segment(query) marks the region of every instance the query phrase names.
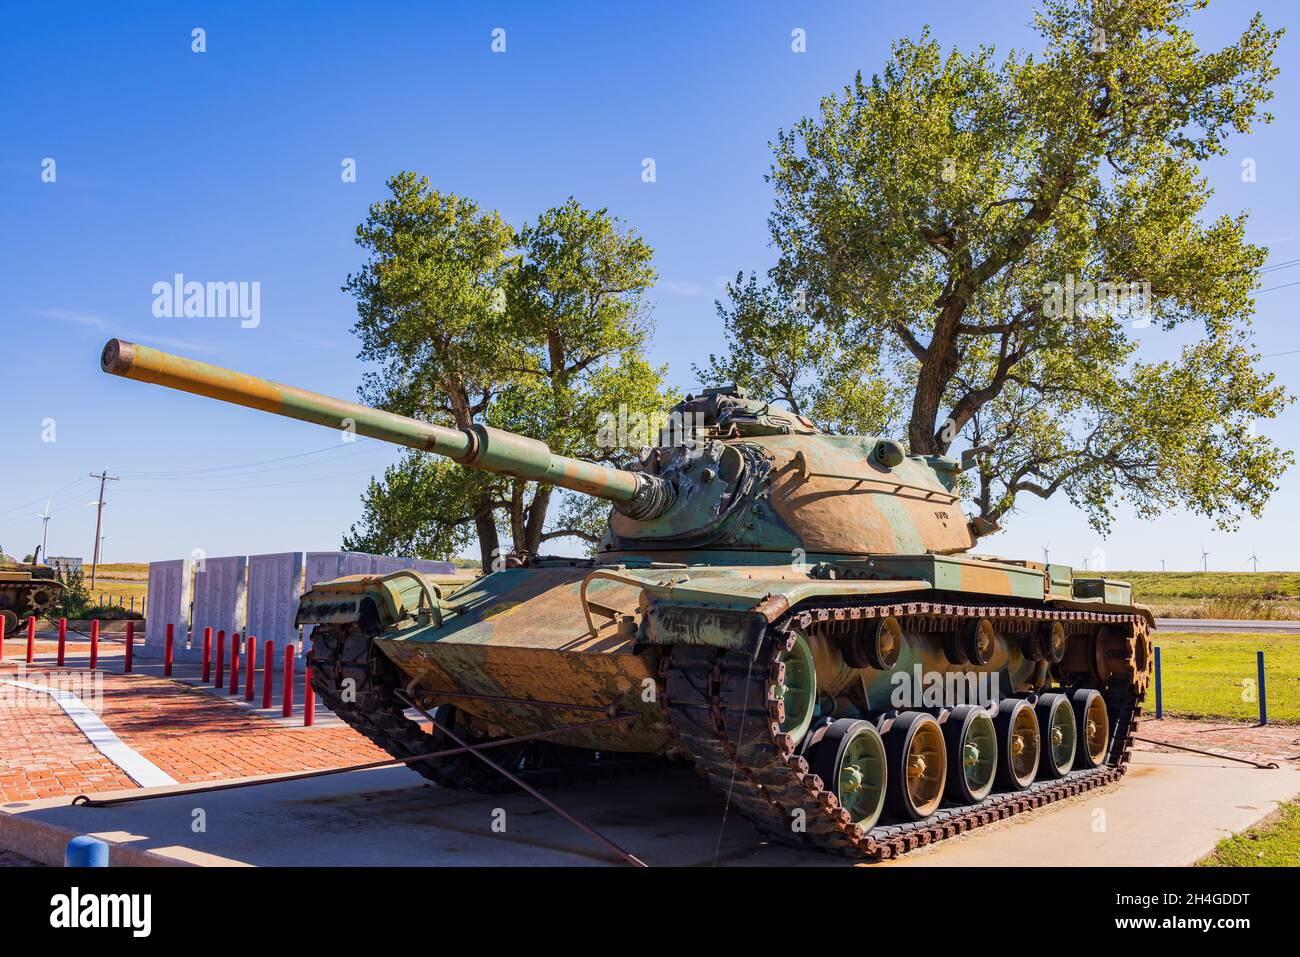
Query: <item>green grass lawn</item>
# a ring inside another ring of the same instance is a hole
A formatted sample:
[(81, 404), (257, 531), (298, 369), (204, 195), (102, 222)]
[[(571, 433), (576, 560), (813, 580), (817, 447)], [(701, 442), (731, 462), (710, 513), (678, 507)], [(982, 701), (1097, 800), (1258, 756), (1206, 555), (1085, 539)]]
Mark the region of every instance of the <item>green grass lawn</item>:
[(1300, 573), (1292, 572), (1229, 573), (1225, 572), (1161, 572), (1115, 571), (1106, 576), (1131, 582), (1135, 600), (1151, 607), (1158, 617), (1183, 618), (1267, 619), (1300, 619)]
[(1199, 866), (1223, 866), (1232, 867), (1255, 866), (1300, 866), (1300, 802), (1292, 802), (1281, 806), (1277, 812), (1259, 824), (1243, 833), (1221, 841), (1214, 852), (1199, 862)]
[[(1165, 714), (1177, 717), (1258, 720), (1258, 704), (1253, 692), (1256, 679), (1256, 651), (1264, 650), (1269, 717), (1271, 722), (1300, 722), (1300, 635), (1179, 634), (1156, 631), (1153, 642), (1161, 649), (1163, 700)], [(1145, 712), (1153, 716), (1155, 704), (1153, 688), (1148, 694)]]

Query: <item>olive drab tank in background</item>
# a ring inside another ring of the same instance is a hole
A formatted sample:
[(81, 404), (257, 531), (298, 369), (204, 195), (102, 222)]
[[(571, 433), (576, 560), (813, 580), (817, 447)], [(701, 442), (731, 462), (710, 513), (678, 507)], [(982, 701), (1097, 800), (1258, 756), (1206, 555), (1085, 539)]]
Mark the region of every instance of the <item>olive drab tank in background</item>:
[[(312, 684), (330, 710), (400, 759), (453, 747), (450, 737), (407, 716), (413, 705), (526, 780), (568, 779), (636, 767), (638, 754), (687, 760), (772, 840), (867, 858), (881, 859), (1117, 780), (1125, 770), (1151, 667), (1153, 620), (1125, 583), (1051, 564), (972, 555), (975, 537), (959, 498), (960, 461), (911, 454), (890, 438), (822, 434), (811, 422), (730, 388), (709, 389), (674, 408), (660, 443), (625, 470), (553, 454), (543, 442), (483, 426), (445, 428), (112, 339), (101, 357), (106, 372), (448, 456), (463, 465), (599, 496), (612, 503), (606, 532), (594, 558), (518, 556), (451, 593), (416, 572), (350, 577), (315, 585), (301, 600), (297, 621), (312, 625)], [(442, 786), (495, 791), (510, 784), (472, 756), (462, 753), (410, 765)]]
[(21, 629), (29, 618), (45, 616), (53, 611), (64, 586), (55, 569), (47, 565), (0, 561), (0, 625), (5, 636)]

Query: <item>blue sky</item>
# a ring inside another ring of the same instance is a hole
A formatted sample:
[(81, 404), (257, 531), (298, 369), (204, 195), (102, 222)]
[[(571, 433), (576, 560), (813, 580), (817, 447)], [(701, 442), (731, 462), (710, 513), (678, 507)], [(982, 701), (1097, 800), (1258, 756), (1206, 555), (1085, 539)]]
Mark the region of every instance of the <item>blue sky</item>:
[[(94, 535), (95, 471), (110, 470), (104, 559), (116, 561), (335, 547), (359, 511), (359, 493), (396, 453), (375, 442), (342, 443), (323, 430), (103, 376), (96, 365), (102, 341), (114, 334), (335, 395), (353, 397), (360, 378), (351, 301), (338, 287), (362, 261), (352, 233), (390, 174), (410, 168), (521, 223), (572, 194), (589, 207), (605, 206), (639, 230), (657, 250), (653, 358), (669, 364), (672, 381), (689, 388), (692, 362), (723, 346), (712, 302), (727, 277), (772, 263), (767, 231), (769, 141), (861, 71), (878, 70), (893, 39), (929, 26), (944, 44), (1034, 47), (1028, 1), (993, 0), (917, 3), (717, 4), (207, 4), (8, 6), (0, 33), (0, 262), (4, 263), (0, 501), (0, 546), (22, 555), (40, 541), (38, 513), (52, 494), (49, 553), (90, 556)], [(1296, 568), (1293, 530), (1300, 527), (1300, 472), (1291, 472), (1262, 518), (1226, 535), (1196, 516), (1173, 514), (1142, 523), (1123, 512), (1108, 540), (1093, 534), (1064, 499), (1026, 504), (984, 551), (1081, 563), (1103, 557), (1108, 568), (1198, 568), (1203, 546), (1213, 569), (1245, 569), (1257, 549), (1261, 568)], [(1272, 111), (1278, 119), (1205, 167), (1216, 190), (1212, 211), (1249, 209), (1251, 240), (1269, 246), (1273, 265), (1300, 258), (1300, 198), (1293, 159), (1300, 144), (1300, 67), (1294, 34), (1283, 39)], [(245, 330), (236, 319), (154, 318), (152, 285), (179, 272), (189, 279), (261, 283), (261, 325)], [(1299, 349), (1292, 314), (1300, 296), (1300, 265), (1267, 273), (1258, 300), (1257, 341), (1266, 366), (1300, 394)], [(1295, 4), (1219, 2), (1193, 21), (1203, 48), (1230, 41), (1258, 7), (1271, 27), (1294, 27)], [(1260, 428), (1288, 449), (1300, 445), (1300, 411)], [(1167, 355), (1176, 344), (1155, 329), (1141, 331), (1144, 355)], [(790, 52), (794, 28), (807, 30), (807, 53)], [(490, 51), (493, 28), (506, 30), (506, 53)], [(644, 157), (656, 160), (657, 182), (640, 180)], [(1242, 159), (1256, 160), (1257, 181), (1241, 182)], [(356, 160), (357, 182), (341, 182), (341, 162)], [(190, 51), (195, 27), (206, 30), (206, 53)], [(44, 159), (55, 159), (56, 182), (41, 181)]]

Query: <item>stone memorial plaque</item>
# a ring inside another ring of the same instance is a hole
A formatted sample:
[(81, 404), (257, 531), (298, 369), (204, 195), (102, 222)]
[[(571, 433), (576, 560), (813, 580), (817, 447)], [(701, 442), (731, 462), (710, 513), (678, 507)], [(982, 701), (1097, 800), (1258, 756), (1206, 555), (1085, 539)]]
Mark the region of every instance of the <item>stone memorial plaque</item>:
[(303, 590), (305, 556), (303, 551), (249, 556), (248, 563), (246, 634), (255, 636), (260, 643), (271, 639), (280, 655), (287, 644), (297, 644), (298, 634), (294, 620)]
[(201, 651), (203, 628), (211, 627), (214, 636), (223, 629), (228, 636), (244, 630), (247, 559), (244, 555), (206, 559), (196, 563), (194, 574), (194, 596), (192, 622), (197, 650)]
[(149, 563), (148, 592), (148, 610), (144, 643), (135, 650), (144, 657), (160, 658), (164, 655), (166, 628), (168, 624), (174, 625), (174, 654), (186, 649), (194, 562), (190, 559), (169, 560)]
[(374, 564), (372, 556), (366, 553), (354, 552), (342, 552), (342, 575), (363, 575), (373, 573)]
[[(309, 592), (314, 584), (336, 579), (348, 573), (344, 571), (344, 557), (346, 553), (335, 551), (327, 552), (307, 552), (305, 558), (305, 590)], [(310, 635), (315, 626), (309, 624), (303, 626), (303, 648), (310, 648)]]
[(372, 574), (385, 574), (412, 567), (414, 559), (386, 556), (372, 556)]
[(422, 559), (416, 559), (412, 567), (417, 571), (425, 574), (434, 575), (453, 575), (456, 571), (456, 566), (450, 562)]

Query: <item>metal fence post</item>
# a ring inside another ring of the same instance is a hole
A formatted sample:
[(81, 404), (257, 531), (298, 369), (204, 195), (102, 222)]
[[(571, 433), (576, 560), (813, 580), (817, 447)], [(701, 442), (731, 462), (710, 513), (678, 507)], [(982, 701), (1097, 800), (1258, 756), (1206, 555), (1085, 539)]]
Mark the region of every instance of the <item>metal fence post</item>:
[(1263, 651), (1257, 651), (1257, 674), (1260, 726), (1268, 725), (1267, 702), (1265, 670), (1265, 657)]
[(1163, 719), (1162, 674), (1161, 648), (1157, 645), (1154, 650), (1154, 671), (1155, 693), (1155, 720)]

